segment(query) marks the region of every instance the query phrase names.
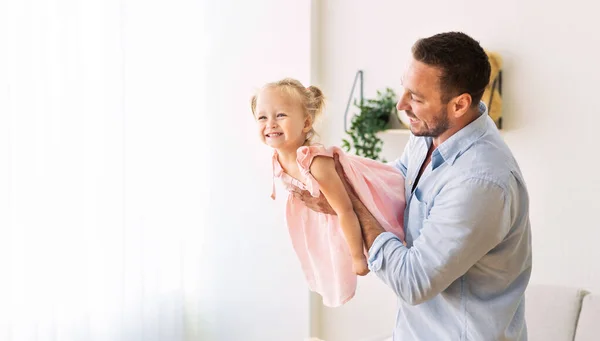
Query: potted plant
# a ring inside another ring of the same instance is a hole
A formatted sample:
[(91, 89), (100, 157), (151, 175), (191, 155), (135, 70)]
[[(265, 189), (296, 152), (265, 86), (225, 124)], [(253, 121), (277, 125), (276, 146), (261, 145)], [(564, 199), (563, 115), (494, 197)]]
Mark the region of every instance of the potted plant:
[(359, 114), (354, 116), (351, 121), (351, 127), (345, 132), (350, 136), (350, 141), (346, 139), (342, 139), (342, 146), (348, 153), (353, 149), (356, 155), (380, 161), (386, 161), (379, 158), (383, 142), (376, 134), (388, 128), (391, 116), (397, 117), (396, 100), (396, 94), (392, 89), (387, 88), (382, 92), (377, 90), (377, 96), (373, 99), (367, 99), (359, 102), (355, 101), (354, 105), (360, 110)]

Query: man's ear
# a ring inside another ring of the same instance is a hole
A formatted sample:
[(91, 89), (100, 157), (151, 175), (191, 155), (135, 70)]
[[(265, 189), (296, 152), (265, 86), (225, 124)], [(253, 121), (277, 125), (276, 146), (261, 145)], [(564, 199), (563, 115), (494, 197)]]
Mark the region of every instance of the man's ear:
[(472, 102), (472, 98), (469, 93), (464, 93), (460, 95), (453, 98), (449, 103), (449, 109), (450, 115), (454, 116), (455, 118), (459, 118), (463, 116), (468, 112)]

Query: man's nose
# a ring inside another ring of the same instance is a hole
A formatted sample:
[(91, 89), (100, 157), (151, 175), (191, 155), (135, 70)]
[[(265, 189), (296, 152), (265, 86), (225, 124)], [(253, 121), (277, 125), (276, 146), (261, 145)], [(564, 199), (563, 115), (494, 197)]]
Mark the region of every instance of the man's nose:
[(408, 102), (409, 93), (405, 91), (400, 99), (397, 103), (396, 106), (397, 110), (401, 111), (410, 109)]

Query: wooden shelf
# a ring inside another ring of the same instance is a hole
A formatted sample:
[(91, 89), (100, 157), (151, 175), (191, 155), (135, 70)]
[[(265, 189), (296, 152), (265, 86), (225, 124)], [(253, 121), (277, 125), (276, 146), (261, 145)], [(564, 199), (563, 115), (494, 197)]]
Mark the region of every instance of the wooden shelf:
[(404, 135), (409, 135), (410, 133), (410, 129), (400, 128), (397, 128), (393, 129), (388, 129), (380, 132), (380, 133), (385, 134)]
[[(399, 135), (410, 135), (410, 129), (400, 128), (395, 128), (391, 129), (387, 129), (379, 132), (379, 134)], [(501, 135), (506, 135), (506, 133), (507, 131), (503, 129), (499, 129), (500, 136)]]

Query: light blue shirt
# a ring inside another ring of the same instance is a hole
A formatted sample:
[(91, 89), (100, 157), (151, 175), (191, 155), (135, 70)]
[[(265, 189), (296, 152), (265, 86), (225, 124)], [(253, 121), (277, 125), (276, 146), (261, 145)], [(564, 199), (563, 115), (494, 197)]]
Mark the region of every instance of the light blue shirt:
[(531, 238), (529, 216), (529, 197), (519, 167), (510, 150), (503, 141), (484, 104), (479, 103), (480, 117), (442, 143), (432, 154), (431, 161), (423, 173), (413, 193), (412, 188), (432, 141), (429, 137), (411, 136), (402, 156), (395, 164), (406, 177), (405, 191), (407, 203), (405, 214), (406, 248), (393, 234), (386, 232), (378, 236), (369, 251), (369, 268), (397, 294), (399, 304), (393, 341), (420, 340), (426, 341), (457, 340), (489, 341), (508, 340), (528, 340), (524, 314), (524, 293), (531, 274)]

